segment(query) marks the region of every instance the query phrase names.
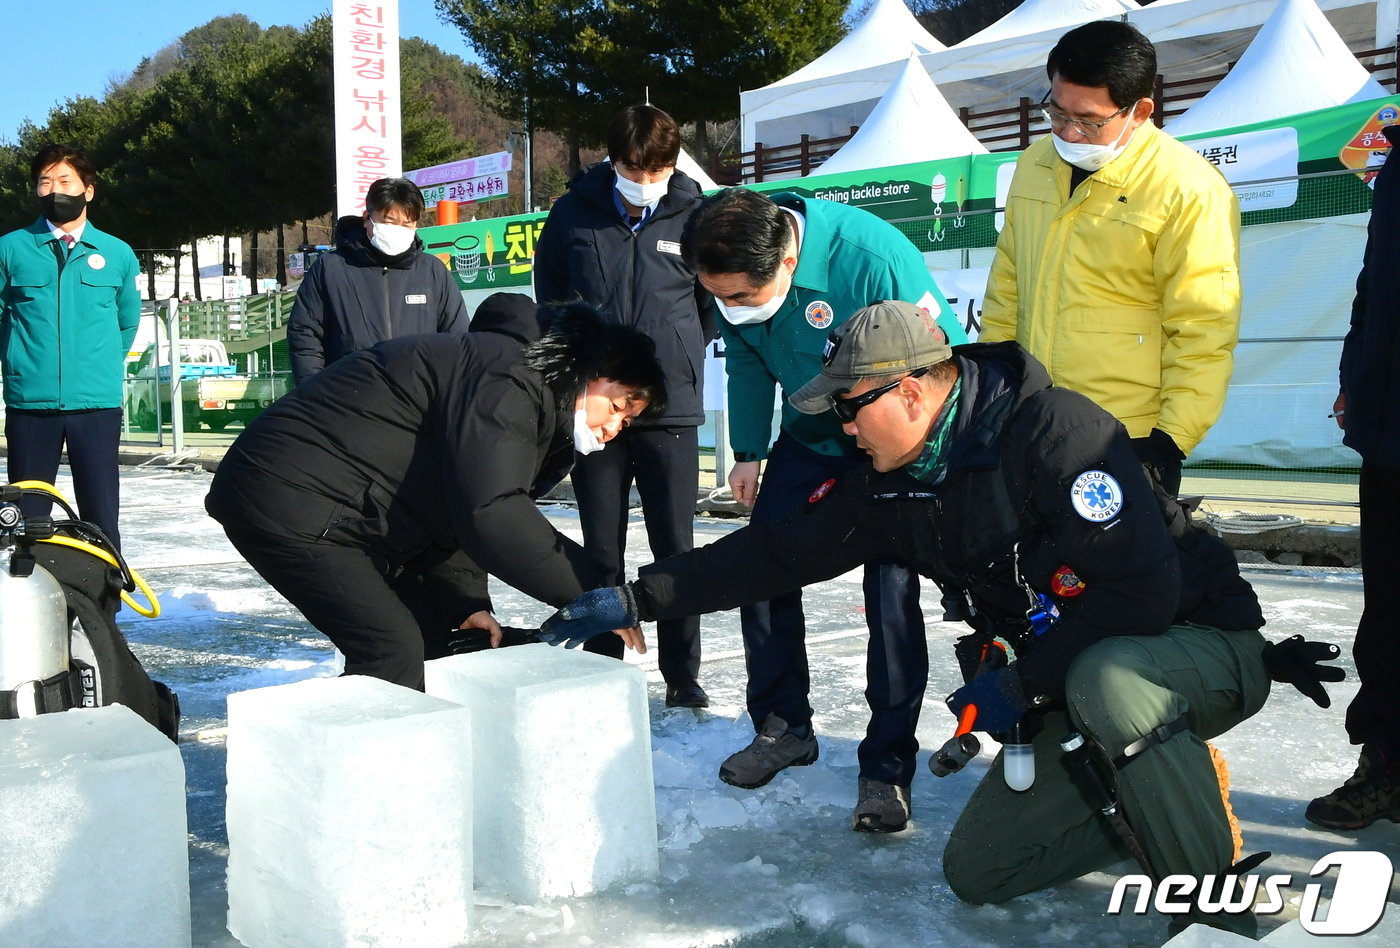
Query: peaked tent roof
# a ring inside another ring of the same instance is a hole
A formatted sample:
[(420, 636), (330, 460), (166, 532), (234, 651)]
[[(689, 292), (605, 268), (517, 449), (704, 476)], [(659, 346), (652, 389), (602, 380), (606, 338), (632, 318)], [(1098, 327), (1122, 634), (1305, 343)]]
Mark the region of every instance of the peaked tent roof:
[(1384, 96), (1388, 93), (1357, 60), (1313, 0), (1281, 0), (1233, 68), (1205, 97), (1166, 125), (1166, 130), (1177, 136), (1201, 133)]
[(982, 153), (988, 150), (961, 122), (917, 57), (911, 54), (903, 69), (854, 136), (813, 173), (822, 175)]
[(720, 187), (703, 169), (695, 159), (682, 147), (677, 158), (676, 167), (697, 182), (702, 191), (716, 190)]
[(1117, 16), (1125, 12), (1140, 9), (1140, 4), (1131, 0), (1024, 0), (1021, 4), (995, 22), (957, 44), (957, 48), (998, 41), (1059, 28), (1068, 28), (1093, 21)]
[(828, 51), (791, 74), (763, 88), (795, 82), (801, 82), (902, 60), (913, 51), (921, 54), (945, 50), (946, 46), (930, 34), (916, 19), (902, 0), (875, 0), (865, 16), (847, 35)]

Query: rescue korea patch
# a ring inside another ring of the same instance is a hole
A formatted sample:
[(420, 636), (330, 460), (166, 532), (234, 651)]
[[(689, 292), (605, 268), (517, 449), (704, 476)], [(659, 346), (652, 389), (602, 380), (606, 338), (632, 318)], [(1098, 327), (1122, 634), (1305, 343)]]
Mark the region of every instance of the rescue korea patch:
[(819, 329), (824, 329), (830, 326), (834, 317), (833, 309), (830, 304), (824, 301), (818, 300), (807, 305), (805, 312), (805, 318), (812, 327)]
[(1086, 584), (1078, 576), (1071, 566), (1065, 565), (1060, 565), (1051, 576), (1050, 585), (1052, 594), (1061, 598), (1071, 598), (1083, 592)]
[(1072, 484), (1070, 491), (1070, 499), (1075, 512), (1085, 520), (1095, 523), (1103, 523), (1117, 515), (1123, 507), (1124, 497), (1121, 485), (1110, 475), (1100, 470), (1088, 470), (1079, 475)]
[(837, 482), (834, 478), (826, 481), (816, 488), (809, 496), (808, 503), (814, 504), (821, 500), (833, 489)]

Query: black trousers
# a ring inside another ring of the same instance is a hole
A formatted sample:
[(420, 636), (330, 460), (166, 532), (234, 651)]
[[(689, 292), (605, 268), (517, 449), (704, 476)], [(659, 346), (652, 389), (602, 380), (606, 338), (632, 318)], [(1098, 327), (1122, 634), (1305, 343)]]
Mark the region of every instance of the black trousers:
[[(38, 480), (52, 484), (56, 478), (65, 444), (72, 474), (78, 512), (84, 520), (94, 523), (120, 548), (118, 447), (122, 420), (122, 408), (108, 408), (79, 411), (37, 411), (10, 409), (6, 411), (5, 431), (8, 448), (7, 474), (9, 481)], [(27, 496), (20, 504), (26, 516), (47, 516), (51, 510), (51, 502), (40, 498)]]
[(447, 646), (459, 624), (483, 605), (477, 585), (480, 574), (471, 569), (464, 553), (445, 549), (428, 551), (402, 569), (391, 572), (374, 553), (358, 546), (289, 535), (243, 532), (224, 526), (231, 542), (254, 569), (345, 655), (345, 674), (368, 675), (421, 691), (424, 687), (424, 660), (448, 655)]
[[(866, 660), (867, 686), (865, 695), (872, 714), (865, 737), (857, 748), (861, 777), (908, 787), (915, 773), (918, 744), (915, 734), (928, 677), (928, 657), (918, 575), (893, 561), (866, 564), (863, 584), (866, 623), (870, 631)], [(776, 713), (794, 727), (811, 722), (810, 676), (805, 647), (805, 621), (801, 591), (740, 609), (748, 675), (747, 706), (757, 730), (769, 713)], [(817, 454), (783, 433), (771, 450), (750, 520), (753, 525), (774, 522), (802, 508), (820, 485), (866, 463), (863, 457), (840, 458)], [(807, 552), (820, 557), (820, 549)]]
[(1360, 541), (1362, 564), (1364, 604), (1354, 642), (1353, 655), (1361, 686), (1347, 709), (1346, 726), (1351, 743), (1378, 745), (1390, 761), (1400, 760), (1400, 650), (1400, 622), (1392, 596), (1400, 586), (1400, 558), (1395, 549), (1400, 532), (1400, 471), (1363, 463), (1360, 476)]
[[(656, 560), (692, 549), (698, 481), (698, 429), (693, 426), (675, 427), (633, 427), (625, 429), (601, 451), (578, 457), (570, 475), (578, 505), (585, 547), (590, 556), (611, 573), (610, 583), (619, 584), (626, 580), (624, 565), (630, 489), (634, 480), (639, 494), (651, 553)], [(680, 685), (699, 678), (701, 647), (699, 616), (657, 622), (658, 665), (665, 681)], [(584, 649), (621, 659), (623, 640), (611, 634), (593, 637)]]

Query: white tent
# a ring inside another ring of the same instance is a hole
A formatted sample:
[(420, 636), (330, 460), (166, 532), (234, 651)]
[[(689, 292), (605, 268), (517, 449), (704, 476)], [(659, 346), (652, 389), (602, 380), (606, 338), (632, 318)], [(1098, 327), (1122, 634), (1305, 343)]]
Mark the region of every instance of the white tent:
[[(746, 151), (759, 142), (772, 146), (796, 143), (804, 133), (815, 139), (839, 136), (864, 123), (886, 89), (900, 72), (908, 52), (908, 36), (893, 30), (885, 38), (887, 50), (902, 42), (899, 52), (878, 65), (856, 66), (850, 63), (835, 73), (826, 57), (820, 76), (801, 70), (766, 87), (741, 93), (741, 140)], [(1236, 61), (1277, 6), (1277, 0), (1161, 0), (1127, 13), (1127, 18), (1156, 44), (1160, 69), (1172, 80), (1219, 74)], [(1010, 106), (1022, 95), (1037, 101), (1048, 88), (1044, 67), (1047, 52), (1067, 29), (1056, 27), (999, 41), (959, 46), (921, 55), (923, 65), (951, 106), (980, 110)], [(1396, 0), (1316, 0), (1333, 26), (1351, 49), (1375, 48), (1395, 43)]]
[(702, 191), (716, 190), (720, 187), (703, 169), (699, 164), (683, 147), (677, 158), (676, 167), (697, 182)]
[(1168, 122), (1166, 129), (1176, 136), (1191, 135), (1384, 96), (1387, 91), (1350, 52), (1345, 43), (1312, 0), (1282, 0), (1228, 75), (1185, 113)]
[(902, 0), (875, 0), (865, 15), (842, 40), (825, 53), (773, 85), (802, 82), (902, 60), (912, 52), (929, 53), (948, 48), (920, 25)]
[(1058, 29), (1062, 32), (1072, 27), (1100, 19), (1107, 19), (1128, 11), (1140, 9), (1140, 4), (1131, 0), (1023, 0), (1022, 3), (995, 22), (956, 45), (960, 48)]
[[(815, 140), (849, 135), (849, 128), (863, 123), (911, 53), (923, 55), (948, 49), (919, 24), (902, 0), (875, 0), (861, 21), (834, 47), (789, 75), (755, 92), (785, 103), (786, 114), (820, 115), (819, 121), (769, 128), (754, 138), (752, 126), (745, 122), (742, 141), (745, 149), (750, 149), (768, 133), (772, 144), (797, 142), (805, 133)], [(741, 93), (741, 112), (746, 96), (754, 93)]]
[(987, 152), (985, 146), (964, 126), (924, 69), (917, 56), (911, 55), (902, 71), (857, 133), (839, 151), (820, 166), (816, 173), (823, 175), (954, 157)]

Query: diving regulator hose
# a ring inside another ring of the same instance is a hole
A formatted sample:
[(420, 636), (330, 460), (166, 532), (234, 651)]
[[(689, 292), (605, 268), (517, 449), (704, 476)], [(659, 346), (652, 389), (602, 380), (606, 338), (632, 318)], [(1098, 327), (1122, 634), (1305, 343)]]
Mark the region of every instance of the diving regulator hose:
[[(123, 602), (140, 615), (153, 619), (160, 615), (160, 605), (158, 599), (141, 575), (128, 565), (115, 546), (101, 531), (84, 524), (79, 519), (64, 495), (52, 485), (38, 480), (15, 481), (11, 486), (22, 489), (28, 493), (49, 495), (58, 503), (73, 522), (83, 524), (84, 528), (103, 541), (104, 546), (71, 537), (57, 535), (38, 541), (77, 549), (96, 557), (119, 570), (126, 582), (120, 594)], [(127, 589), (139, 589), (148, 602), (147, 606), (140, 605), (129, 593)]]

